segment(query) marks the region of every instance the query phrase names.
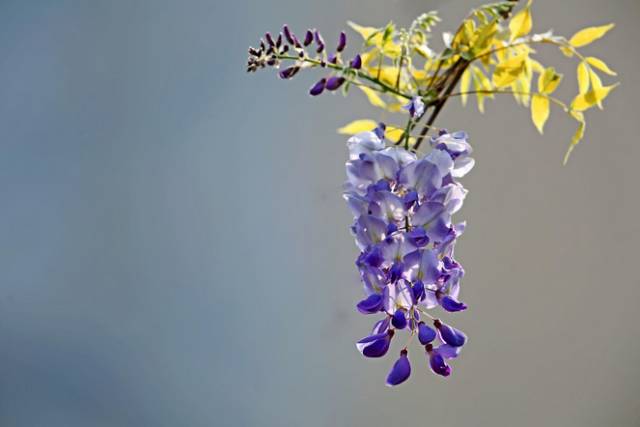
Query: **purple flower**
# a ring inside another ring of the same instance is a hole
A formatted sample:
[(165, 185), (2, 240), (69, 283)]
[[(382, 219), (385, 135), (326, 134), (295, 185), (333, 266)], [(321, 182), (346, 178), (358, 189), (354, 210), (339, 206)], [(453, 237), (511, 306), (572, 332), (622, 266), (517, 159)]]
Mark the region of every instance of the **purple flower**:
[(411, 117), (415, 119), (420, 117), (424, 114), (425, 108), (424, 103), (420, 97), (413, 97), (410, 102), (402, 107), (408, 111)]
[(387, 386), (395, 386), (407, 380), (410, 375), (411, 371), (410, 363), (407, 355), (408, 353), (406, 349), (403, 349), (400, 354), (400, 357), (397, 359), (388, 375), (386, 382)]
[(449, 376), (451, 372), (451, 368), (447, 364), (442, 354), (438, 350), (434, 350), (429, 345), (427, 348), (427, 353), (429, 357), (429, 365), (433, 372), (437, 374), (445, 377)]
[(355, 344), (357, 348), (365, 357), (376, 358), (384, 356), (387, 352), (389, 348), (391, 340), (394, 334), (394, 330), (389, 330), (389, 331), (369, 336), (362, 339)]
[(464, 303), (460, 302), (448, 295), (445, 295), (440, 298), (440, 303), (443, 308), (444, 309), (449, 312), (453, 312), (462, 311), (468, 307)]
[(421, 344), (426, 345), (432, 342), (437, 336), (435, 330), (428, 326), (423, 322), (418, 323), (418, 337)]
[(368, 297), (357, 304), (357, 308), (361, 313), (366, 314), (373, 314), (379, 312), (383, 307), (383, 297), (379, 294), (373, 294)]
[(466, 342), (467, 337), (464, 333), (448, 325), (443, 323), (439, 320), (435, 320), (434, 325), (439, 332), (441, 337), (442, 341), (451, 346), (456, 347), (462, 347)]
[[(472, 168), (471, 148), (464, 133), (451, 134), (444, 132), (431, 140), (431, 151), (420, 157), (398, 146), (388, 146), (385, 142), (385, 128), (383, 123), (374, 129), (354, 135), (346, 142), (349, 152), (344, 197), (355, 219), (351, 229), (360, 252), (356, 262), (367, 297), (357, 304), (357, 310), (364, 314), (379, 314), (385, 316), (374, 324), (372, 334), (357, 343), (357, 347), (365, 357), (381, 357), (387, 353), (393, 333), (405, 330), (410, 334), (416, 334), (429, 355), (429, 365), (436, 374), (448, 376), (452, 370), (446, 361), (457, 357), (467, 338), (465, 334), (440, 320), (434, 320), (434, 329), (420, 320), (421, 313), (439, 306), (452, 313), (466, 309), (466, 305), (459, 300), (460, 284), (465, 272), (459, 262), (454, 259), (454, 247), (465, 226), (465, 222), (454, 224), (452, 217), (461, 207), (468, 192), (455, 180)], [(409, 378), (410, 366), (405, 348), (388, 375), (387, 383), (394, 386)], [(331, 90), (344, 83), (335, 76), (325, 81), (322, 87)], [(410, 114), (421, 115), (420, 99), (416, 98), (410, 107)]]

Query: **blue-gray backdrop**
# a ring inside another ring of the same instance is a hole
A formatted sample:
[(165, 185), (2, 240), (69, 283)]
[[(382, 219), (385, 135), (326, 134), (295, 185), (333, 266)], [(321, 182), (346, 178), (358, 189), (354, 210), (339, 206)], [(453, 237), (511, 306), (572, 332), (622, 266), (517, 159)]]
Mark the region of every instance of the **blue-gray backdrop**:
[[(389, 18), (406, 25), (420, 12), (440, 8), (449, 31), (478, 1), (340, 0), (38, 1), (0, 1), (0, 426), (371, 426), (397, 424), (451, 426), (637, 426), (640, 422), (640, 335), (637, 311), (640, 289), (636, 267), (640, 242), (638, 186), (637, 81), (640, 6), (636, 0), (539, 0), (534, 3), (535, 30), (553, 28), (569, 35), (583, 26), (617, 22), (617, 28), (588, 50), (618, 69), (623, 84), (607, 99), (605, 112), (590, 114), (586, 139), (566, 168), (560, 162), (575, 125), (560, 114), (552, 116), (543, 138), (536, 134), (527, 112), (505, 97), (489, 104), (485, 116), (451, 101), (439, 125), (468, 131), (476, 148), (477, 168), (464, 180), (471, 193), (460, 217), (469, 220), (458, 253), (467, 269), (462, 295), (471, 308), (456, 323), (470, 335), (470, 343), (447, 381), (430, 374), (420, 352), (412, 353), (415, 374), (409, 383), (391, 391), (382, 384), (392, 360), (362, 360), (352, 343), (368, 332), (370, 322), (352, 310), (361, 292), (353, 264), (356, 250), (348, 231), (351, 218), (340, 196), (345, 155), (344, 140), (333, 131), (345, 122), (372, 114), (361, 96), (310, 98), (304, 94), (316, 75), (282, 82), (271, 73), (244, 74), (245, 51), (266, 30), (276, 31), (286, 21), (297, 31), (312, 25), (323, 29), (331, 44), (347, 19), (382, 26)], [(560, 67), (567, 74), (563, 96), (575, 93), (574, 65)], [(543, 61), (568, 64), (568, 59), (541, 47)]]

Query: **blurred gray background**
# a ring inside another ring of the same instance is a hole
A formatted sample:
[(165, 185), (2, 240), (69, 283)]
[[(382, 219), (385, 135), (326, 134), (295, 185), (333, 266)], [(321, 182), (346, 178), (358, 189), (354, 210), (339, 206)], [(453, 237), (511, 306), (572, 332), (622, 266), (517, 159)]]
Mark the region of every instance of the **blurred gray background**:
[[(351, 217), (340, 196), (345, 160), (344, 140), (334, 129), (373, 111), (358, 93), (344, 101), (336, 96), (308, 97), (305, 92), (318, 76), (307, 74), (285, 83), (269, 72), (245, 75), (245, 51), (266, 30), (276, 31), (285, 21), (298, 31), (310, 26), (320, 27), (331, 44), (347, 19), (380, 26), (390, 19), (407, 26), (418, 13), (437, 8), (446, 21), (438, 31), (451, 30), (477, 1), (324, 0), (146, 1), (0, 1), (0, 426), (380, 426), (384, 425), (485, 426), (640, 426), (640, 331), (638, 327), (640, 218), (637, 86), (640, 3), (636, 0), (535, 0), (534, 30), (555, 29), (566, 36), (585, 26), (616, 22), (615, 30), (587, 50), (619, 71), (622, 85), (608, 98), (604, 113), (589, 112), (586, 138), (565, 168), (560, 161), (576, 125), (556, 110), (542, 138), (536, 132), (527, 113), (508, 96), (489, 103), (485, 116), (453, 100), (438, 120), (439, 126), (469, 131), (478, 165), (463, 181), (471, 191), (461, 215), (469, 224), (457, 253), (467, 270), (462, 297), (472, 307), (455, 320), (471, 339), (449, 380), (433, 376), (417, 347), (411, 354), (414, 372), (410, 382), (394, 390), (382, 385), (393, 359), (363, 360), (352, 344), (368, 332), (371, 321), (352, 310), (362, 292), (353, 263), (357, 252), (348, 231)], [(575, 93), (575, 63), (544, 47), (540, 49), (542, 62), (558, 64), (567, 77), (559, 93), (566, 98)]]

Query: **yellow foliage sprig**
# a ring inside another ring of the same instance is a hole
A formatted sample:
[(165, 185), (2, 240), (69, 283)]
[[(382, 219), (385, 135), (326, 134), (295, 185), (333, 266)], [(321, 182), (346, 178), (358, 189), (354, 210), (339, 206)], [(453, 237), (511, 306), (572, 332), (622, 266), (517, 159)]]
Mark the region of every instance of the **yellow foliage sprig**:
[[(537, 130), (542, 134), (553, 104), (578, 123), (578, 128), (571, 140), (564, 159), (565, 164), (575, 146), (582, 140), (586, 126), (585, 112), (595, 106), (602, 109), (604, 100), (619, 83), (603, 85), (603, 77), (618, 75), (599, 57), (583, 55), (580, 50), (606, 35), (615, 25), (611, 24), (586, 28), (567, 38), (549, 32), (533, 34), (532, 0), (528, 1), (517, 13), (513, 13), (518, 0), (510, 0), (489, 4), (472, 10), (453, 33), (443, 33), (445, 48), (436, 53), (430, 46), (431, 30), (440, 20), (434, 11), (421, 15), (407, 29), (398, 27), (391, 22), (382, 27), (363, 26), (349, 21), (350, 27), (363, 38), (359, 54), (362, 65), (355, 69), (340, 59), (328, 62), (326, 52), (316, 57), (306, 55), (278, 54), (277, 61), (293, 60), (301, 68), (326, 68), (345, 80), (343, 94), (352, 86), (358, 87), (372, 105), (392, 114), (398, 112), (407, 101), (419, 97), (425, 105), (423, 116), (409, 119), (405, 126), (393, 126), (396, 143), (411, 143), (412, 149), (417, 150), (449, 98), (459, 96), (465, 105), (470, 95), (476, 96), (479, 111), (484, 112), (485, 101), (499, 94), (511, 94), (517, 103), (530, 109), (531, 119)], [(564, 77), (552, 67), (544, 65), (534, 58), (536, 45), (550, 45), (558, 47), (566, 56), (577, 59), (576, 75), (578, 91), (571, 101), (563, 101), (553, 95)], [(341, 133), (350, 134), (370, 129), (373, 120), (358, 120), (339, 129)], [(414, 133), (424, 118), (422, 131)]]
[[(541, 134), (550, 115), (551, 105), (555, 104), (570, 117), (578, 122), (578, 128), (572, 139), (564, 159), (565, 164), (572, 151), (583, 137), (586, 124), (584, 111), (596, 106), (602, 109), (603, 101), (618, 84), (604, 86), (599, 72), (611, 76), (618, 75), (601, 59), (581, 54), (578, 49), (587, 46), (605, 35), (615, 25), (611, 24), (583, 29), (568, 39), (551, 33), (530, 34), (533, 27), (531, 0), (520, 11), (511, 17), (506, 27), (502, 26), (499, 17), (488, 18), (488, 14), (475, 9), (462, 23), (455, 34), (447, 34), (444, 38), (447, 45), (444, 51), (427, 58), (422, 68), (414, 67), (413, 62), (397, 69), (396, 75), (401, 84), (397, 86), (398, 90), (422, 96), (427, 107), (434, 107), (449, 97), (460, 96), (464, 105), (469, 95), (476, 95), (479, 111), (484, 111), (484, 101), (496, 94), (512, 94), (518, 103), (530, 108), (532, 122)], [(552, 67), (546, 67), (531, 57), (535, 53), (532, 46), (537, 44), (546, 44), (558, 46), (565, 55), (578, 58), (577, 74), (578, 92), (571, 102), (565, 102), (552, 95), (564, 77)], [(383, 44), (382, 30), (351, 23), (352, 27), (363, 36), (371, 50), (373, 60), (367, 64), (370, 71), (383, 69), (382, 61), (392, 61), (402, 52), (394, 43), (392, 37)], [(460, 91), (447, 94), (432, 89), (451, 80), (454, 67), (461, 59), (468, 63), (460, 78)], [(371, 102), (377, 107), (389, 109), (385, 102)], [(536, 73), (538, 77), (536, 87), (532, 89)]]

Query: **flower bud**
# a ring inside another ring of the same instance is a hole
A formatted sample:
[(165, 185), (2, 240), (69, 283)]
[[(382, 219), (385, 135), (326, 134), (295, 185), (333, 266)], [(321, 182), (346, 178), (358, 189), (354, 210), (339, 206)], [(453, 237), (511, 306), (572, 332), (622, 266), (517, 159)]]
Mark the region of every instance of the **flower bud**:
[(295, 35), (293, 33), (291, 36), (293, 41), (292, 43), (296, 48), (301, 49), (302, 47), (301, 43), (299, 41)]
[(339, 36), (339, 40), (337, 48), (336, 47), (337, 52), (342, 52), (346, 46), (347, 38), (346, 40), (346, 35), (344, 31), (342, 31)]
[(313, 40), (313, 34), (311, 30), (307, 30), (303, 43), (303, 44), (305, 47), (309, 45)]
[(419, 281), (415, 282), (412, 288), (412, 292), (415, 305), (416, 304), (424, 299), (426, 295), (424, 284), (422, 281), (418, 280)]
[(300, 67), (298, 66), (292, 66), (287, 68), (280, 71), (279, 74), (280, 78), (285, 79), (289, 79), (293, 77), (300, 69)]
[(311, 96), (315, 96), (319, 95), (324, 91), (327, 81), (324, 77), (322, 79), (312, 86), (309, 92)]
[(399, 309), (397, 310), (396, 310), (392, 317), (391, 322), (394, 327), (398, 329), (404, 329), (407, 325), (407, 321), (404, 310), (400, 309)]
[(283, 31), (285, 38), (289, 44), (294, 45), (295, 43), (295, 41), (291, 32), (288, 26), (286, 25), (287, 24), (283, 25)]
[(426, 345), (432, 342), (436, 338), (436, 334), (435, 330), (428, 326), (423, 322), (418, 323), (418, 338), (421, 344)]
[(345, 81), (344, 77), (332, 76), (326, 82), (326, 89), (330, 91), (334, 91), (338, 89)]
[(271, 47), (275, 46), (275, 42), (273, 39), (272, 35), (268, 32), (265, 34), (265, 38), (267, 42)]
[(317, 30), (314, 32), (314, 36), (316, 43), (317, 46), (316, 51), (317, 53), (321, 53), (324, 51), (325, 45), (324, 40), (319, 32)]
[(350, 67), (354, 69), (359, 70), (362, 66), (362, 60), (360, 54), (358, 54), (351, 60), (350, 65)]
[(386, 385), (391, 386), (395, 386), (405, 381), (409, 378), (411, 371), (410, 363), (407, 355), (408, 353), (406, 349), (403, 349), (400, 353), (400, 357), (397, 359), (388, 375), (386, 382)]

